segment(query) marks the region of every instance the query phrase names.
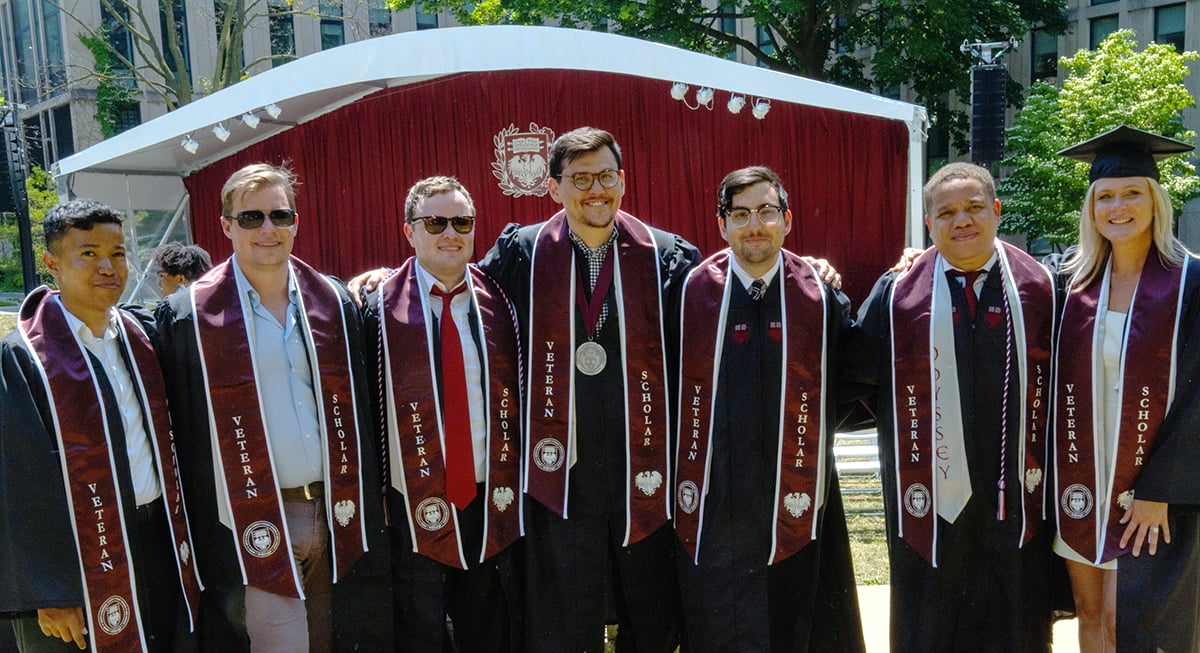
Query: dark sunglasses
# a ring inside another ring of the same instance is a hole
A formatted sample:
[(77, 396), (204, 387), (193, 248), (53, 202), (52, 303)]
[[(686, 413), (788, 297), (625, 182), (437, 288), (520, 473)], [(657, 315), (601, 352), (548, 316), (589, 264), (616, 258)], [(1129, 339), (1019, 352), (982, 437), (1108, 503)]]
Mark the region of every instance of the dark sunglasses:
[(409, 221), (410, 223), (423, 222), (426, 230), (429, 234), (434, 235), (440, 234), (445, 231), (448, 224), (459, 234), (466, 234), (471, 233), (476, 216), (464, 215), (462, 216), (447, 217), (439, 216), (426, 216), (416, 217)]
[(265, 213), (259, 210), (251, 210), (243, 211), (235, 216), (225, 216), (230, 220), (236, 221), (241, 228), (249, 230), (258, 229), (268, 217), (273, 225), (281, 227), (294, 225), (297, 212), (292, 209), (276, 209)]

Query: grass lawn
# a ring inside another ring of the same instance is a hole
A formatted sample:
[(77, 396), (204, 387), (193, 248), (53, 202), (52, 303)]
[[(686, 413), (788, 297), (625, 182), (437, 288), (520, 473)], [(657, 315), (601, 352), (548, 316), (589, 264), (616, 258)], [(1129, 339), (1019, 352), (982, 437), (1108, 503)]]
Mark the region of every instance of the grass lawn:
[(847, 521), (856, 580), (858, 585), (880, 585), (889, 583), (889, 572), (880, 483), (878, 477), (848, 476), (839, 479), (847, 514)]
[(17, 313), (0, 312), (0, 337), (6, 335), (16, 327), (17, 319)]

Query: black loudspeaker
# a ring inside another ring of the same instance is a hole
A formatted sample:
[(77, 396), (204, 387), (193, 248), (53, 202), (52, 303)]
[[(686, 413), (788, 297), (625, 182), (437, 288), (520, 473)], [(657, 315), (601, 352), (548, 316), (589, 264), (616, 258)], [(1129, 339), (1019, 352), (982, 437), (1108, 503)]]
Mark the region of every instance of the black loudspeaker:
[(0, 125), (0, 141), (3, 151), (4, 161), (0, 162), (0, 212), (12, 213), (16, 211), (18, 201), (24, 197), (24, 186), (25, 178), (24, 171), (20, 163), (20, 145), (16, 130), (10, 124)]
[(986, 165), (999, 160), (1004, 156), (1004, 142), (1007, 70), (1004, 65), (976, 65), (971, 68), (972, 96), (971, 143), (971, 158), (973, 162)]

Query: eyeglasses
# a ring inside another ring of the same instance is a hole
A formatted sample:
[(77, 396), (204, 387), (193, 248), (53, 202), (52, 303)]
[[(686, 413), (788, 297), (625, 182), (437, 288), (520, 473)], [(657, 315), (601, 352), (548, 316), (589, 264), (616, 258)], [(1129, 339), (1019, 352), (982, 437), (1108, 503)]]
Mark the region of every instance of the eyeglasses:
[(292, 209), (276, 209), (265, 213), (259, 210), (251, 210), (243, 211), (234, 216), (226, 216), (228, 220), (236, 221), (241, 228), (249, 230), (258, 229), (268, 217), (273, 225), (281, 227), (294, 225), (297, 212)]
[(610, 189), (616, 186), (620, 179), (620, 172), (616, 170), (607, 169), (596, 173), (586, 172), (581, 172), (570, 175), (559, 175), (560, 178), (570, 178), (577, 189), (582, 191), (586, 191), (591, 189), (595, 181), (598, 180), (603, 188)]
[(410, 224), (423, 221), (425, 229), (429, 234), (434, 235), (440, 234), (444, 232), (448, 224), (459, 234), (467, 234), (472, 232), (475, 219), (475, 216), (467, 215), (448, 217), (440, 216), (426, 216), (416, 217), (409, 221)]
[(735, 208), (726, 211), (725, 220), (729, 225), (740, 228), (748, 225), (752, 215), (756, 214), (760, 223), (764, 225), (773, 225), (779, 222), (783, 214), (782, 208), (776, 205), (765, 204), (755, 209)]

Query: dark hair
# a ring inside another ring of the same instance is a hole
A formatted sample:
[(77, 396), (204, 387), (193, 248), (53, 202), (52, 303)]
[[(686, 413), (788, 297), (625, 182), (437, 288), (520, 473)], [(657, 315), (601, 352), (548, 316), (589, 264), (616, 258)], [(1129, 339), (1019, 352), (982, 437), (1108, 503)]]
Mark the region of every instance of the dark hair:
[(70, 228), (91, 231), (95, 224), (123, 224), (123, 215), (109, 206), (89, 198), (77, 198), (68, 202), (56, 205), (45, 213), (43, 224), (43, 233), (47, 249), (53, 251)]
[(777, 173), (764, 166), (751, 166), (732, 171), (726, 175), (720, 185), (718, 192), (718, 217), (724, 218), (731, 209), (733, 196), (758, 183), (768, 182), (778, 193), (782, 211), (788, 209), (788, 196)]
[(610, 132), (592, 127), (580, 127), (558, 137), (551, 146), (549, 156), (549, 173), (552, 178), (557, 179), (561, 176), (563, 168), (572, 161), (584, 155), (595, 152), (607, 147), (614, 155), (618, 170), (622, 169), (622, 158), (619, 146)]
[(944, 183), (955, 180), (975, 180), (980, 183), (988, 201), (994, 201), (997, 197), (995, 182), (993, 177), (987, 169), (975, 164), (964, 162), (953, 162), (944, 166), (935, 172), (923, 187), (923, 198), (926, 215), (930, 212), (933, 193)]
[(177, 242), (169, 242), (157, 248), (154, 255), (154, 260), (160, 269), (170, 275), (183, 275), (189, 283), (195, 280), (212, 267), (210, 255), (201, 247), (194, 245), (187, 245)]
[(419, 202), (427, 198), (437, 195), (457, 192), (461, 194), (470, 206), (474, 214), (474, 204), (470, 194), (466, 189), (456, 178), (447, 176), (433, 176), (418, 181), (408, 191), (405, 203), (405, 221), (412, 221), (416, 216), (416, 207)]

